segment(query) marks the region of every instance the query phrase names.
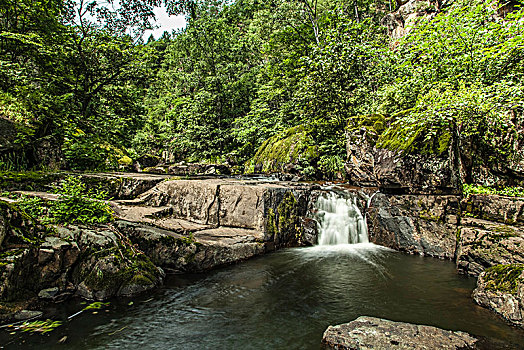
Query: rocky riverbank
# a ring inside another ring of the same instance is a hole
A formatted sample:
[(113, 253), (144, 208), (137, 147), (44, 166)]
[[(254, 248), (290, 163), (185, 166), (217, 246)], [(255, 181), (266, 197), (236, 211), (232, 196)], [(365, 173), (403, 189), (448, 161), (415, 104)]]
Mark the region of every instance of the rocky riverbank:
[[(98, 174), (81, 176), (90, 180), (90, 184), (112, 189), (115, 198), (109, 202), (114, 212), (115, 220), (107, 225), (42, 225), (18, 209), (15, 199), (5, 198), (1, 199), (0, 225), (2, 277), (0, 292), (2, 314), (8, 317), (19, 311), (21, 307), (47, 300), (58, 301), (74, 295), (91, 300), (104, 300), (114, 296), (127, 296), (136, 294), (160, 285), (166, 272), (196, 272), (239, 261), (283, 247), (315, 244), (317, 238), (316, 223), (306, 216), (314, 186), (304, 184), (225, 179), (191, 180), (171, 180), (155, 176)], [(48, 192), (16, 191), (18, 195), (41, 198), (46, 201), (56, 201), (60, 196)], [(12, 182), (6, 189), (14, 190)]]

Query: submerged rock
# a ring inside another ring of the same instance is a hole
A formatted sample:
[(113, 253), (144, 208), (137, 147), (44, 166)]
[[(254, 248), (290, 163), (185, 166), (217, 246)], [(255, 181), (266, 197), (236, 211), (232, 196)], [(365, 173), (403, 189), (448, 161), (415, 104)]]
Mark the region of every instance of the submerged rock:
[(497, 265), (488, 269), (480, 275), (477, 281), (477, 286), (473, 293), (474, 300), (480, 305), (489, 308), (509, 322), (516, 326), (524, 327), (524, 264), (513, 264), (509, 265)]
[(322, 344), (325, 349), (350, 350), (377, 349), (469, 349), (475, 348), (475, 344), (478, 340), (467, 333), (450, 331), (430, 326), (412, 324), (387, 320), (373, 317), (362, 316), (351, 322), (335, 326), (330, 326), (325, 332), (322, 340)]

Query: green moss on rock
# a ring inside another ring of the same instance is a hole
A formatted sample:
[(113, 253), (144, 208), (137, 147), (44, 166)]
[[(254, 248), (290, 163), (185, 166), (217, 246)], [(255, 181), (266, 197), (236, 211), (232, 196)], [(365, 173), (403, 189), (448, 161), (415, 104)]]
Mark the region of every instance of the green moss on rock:
[(365, 128), (369, 131), (368, 135), (373, 135), (377, 137), (384, 131), (387, 125), (388, 119), (387, 117), (381, 114), (369, 114), (367, 115), (362, 115), (356, 116), (349, 118), (348, 123), (346, 127), (346, 132), (350, 133), (355, 130)]
[(406, 111), (403, 119), (393, 123), (381, 134), (377, 141), (377, 147), (401, 152), (404, 154), (416, 154), (441, 156), (445, 154), (449, 148), (452, 138), (451, 131), (445, 128), (437, 128), (428, 126), (425, 121), (413, 120), (410, 124), (405, 117), (412, 111)]
[(496, 292), (503, 292), (507, 293), (516, 294), (519, 283), (523, 283), (524, 279), (520, 276), (524, 270), (524, 264), (511, 264), (507, 265), (496, 265), (491, 267), (487, 269), (484, 278), (486, 285), (486, 290), (490, 290)]
[(300, 125), (286, 130), (266, 140), (260, 147), (254, 157), (245, 164), (245, 168), (247, 173), (260, 169), (264, 173), (278, 172), (283, 171), (285, 164), (294, 164), (301, 160), (310, 161), (319, 155), (317, 146), (315, 144), (313, 138), (309, 129), (305, 125)]

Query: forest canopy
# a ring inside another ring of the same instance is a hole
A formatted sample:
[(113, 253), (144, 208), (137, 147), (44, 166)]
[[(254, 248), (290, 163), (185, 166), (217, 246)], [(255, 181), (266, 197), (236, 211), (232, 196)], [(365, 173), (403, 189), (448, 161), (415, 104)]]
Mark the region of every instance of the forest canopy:
[[(363, 126), (361, 116), (380, 115), (381, 119), (372, 123), (378, 134), (378, 145), (403, 152), (440, 153), (452, 134), (475, 141), (479, 148), (478, 157), (492, 153), (499, 161), (515, 155), (511, 145), (522, 136), (514, 119), (522, 118), (524, 69), (524, 12), (517, 1), (513, 11), (500, 15), (498, 1), (470, 0), (423, 2), (418, 10), (430, 15), (419, 17), (405, 37), (393, 39), (383, 21), (385, 16), (399, 7), (398, 2), (362, 0), (349, 1), (333, 0), (188, 0), (182, 1), (122, 0), (108, 7), (97, 1), (71, 0), (5, 0), (0, 6), (0, 116), (17, 123), (18, 133), (15, 150), (24, 150), (25, 158), (3, 152), (0, 165), (5, 170), (39, 166), (29, 150), (45, 140), (59, 148), (65, 159), (63, 166), (78, 170), (118, 169), (145, 155), (162, 157), (167, 161), (225, 162), (243, 164), (254, 156), (266, 139), (298, 126), (305, 130), (318, 150), (317, 156), (304, 158), (304, 169), (313, 166), (333, 173), (342, 167), (346, 156), (345, 133), (348, 128)], [(171, 13), (186, 14), (187, 26), (178, 32), (166, 33), (159, 39), (142, 40), (142, 32), (154, 25), (153, 7), (165, 4)]]

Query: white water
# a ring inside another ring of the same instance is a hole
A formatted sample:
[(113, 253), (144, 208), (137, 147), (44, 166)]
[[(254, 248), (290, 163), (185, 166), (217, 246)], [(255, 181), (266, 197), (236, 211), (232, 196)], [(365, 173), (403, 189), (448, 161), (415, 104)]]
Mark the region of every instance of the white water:
[(368, 243), (368, 233), (366, 220), (361, 213), (357, 205), (357, 198), (334, 192), (328, 192), (324, 195), (319, 197), (315, 206), (317, 209), (317, 220), (319, 223), (319, 246), (348, 244), (363, 243)]

